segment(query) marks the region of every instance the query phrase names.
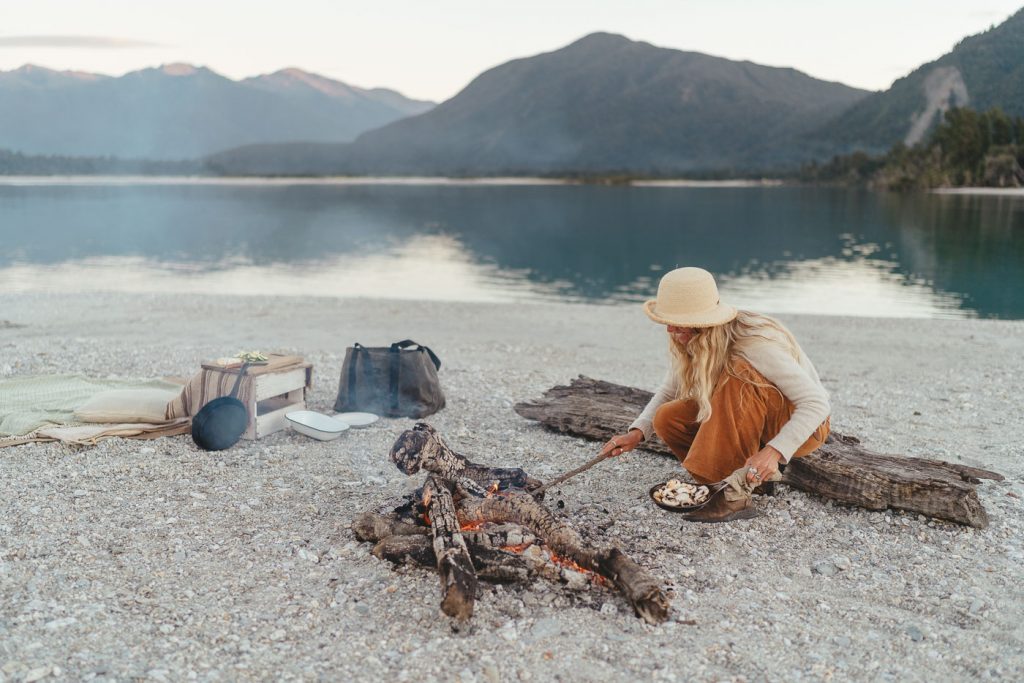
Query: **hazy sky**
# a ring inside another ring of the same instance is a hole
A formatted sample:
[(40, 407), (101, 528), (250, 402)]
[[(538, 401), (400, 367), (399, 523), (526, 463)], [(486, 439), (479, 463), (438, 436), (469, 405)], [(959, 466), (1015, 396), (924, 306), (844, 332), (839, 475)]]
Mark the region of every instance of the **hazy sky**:
[(389, 86), (411, 97), (442, 100), (453, 95), (481, 71), (512, 59), (557, 49), (590, 32), (606, 31), (664, 46), (774, 66), (791, 66), (816, 77), (869, 89), (882, 89), (921, 64), (943, 55), (960, 39), (1000, 23), (1022, 6), (1022, 0), (867, 0), (840, 2), (833, 0), (521, 0), (502, 2), (483, 0), (395, 0), (354, 2), (343, 0), (0, 0), (0, 71), (28, 64), (115, 74), (174, 61), (205, 65), (233, 79), (295, 66), (363, 87)]

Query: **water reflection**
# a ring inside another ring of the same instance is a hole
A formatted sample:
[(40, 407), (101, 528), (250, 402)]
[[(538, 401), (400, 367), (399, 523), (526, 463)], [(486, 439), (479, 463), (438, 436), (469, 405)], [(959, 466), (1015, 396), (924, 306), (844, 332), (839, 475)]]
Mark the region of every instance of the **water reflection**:
[(763, 310), (863, 315), (1024, 317), (1024, 198), (933, 195), (903, 196), (818, 188), (381, 185), (289, 185), (249, 183), (243, 185), (79, 186), (70, 185), (0, 186), (0, 291), (101, 289), (481, 300), (549, 299), (617, 303), (651, 297), (661, 273), (678, 265), (699, 264), (721, 276), (723, 291), (742, 304)]

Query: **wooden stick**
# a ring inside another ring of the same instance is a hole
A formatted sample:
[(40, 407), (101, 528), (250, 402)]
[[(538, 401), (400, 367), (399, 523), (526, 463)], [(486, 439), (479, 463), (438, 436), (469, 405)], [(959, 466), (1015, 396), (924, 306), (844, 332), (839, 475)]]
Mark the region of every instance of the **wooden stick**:
[(600, 454), (583, 465), (563, 474), (544, 484), (532, 491), (533, 495), (538, 495), (544, 492), (548, 488), (559, 484), (569, 479), (590, 469), (599, 463), (611, 457), (610, 453), (605, 454)]

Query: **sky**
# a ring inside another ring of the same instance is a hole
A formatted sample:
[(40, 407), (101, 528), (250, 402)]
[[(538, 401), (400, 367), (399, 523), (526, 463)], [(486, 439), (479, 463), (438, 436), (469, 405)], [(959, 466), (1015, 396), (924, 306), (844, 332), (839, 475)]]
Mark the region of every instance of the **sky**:
[(997, 25), (1024, 5), (1024, 0), (867, 0), (840, 2), (836, 0), (529, 0), (389, 0), (381, 2), (340, 0), (0, 0), (0, 71), (27, 64), (116, 75), (163, 63), (183, 62), (206, 66), (234, 80), (293, 66), (362, 87), (388, 87), (414, 98), (441, 101), (454, 95), (482, 71), (512, 59), (554, 50), (594, 31), (612, 32), (656, 45), (774, 66), (792, 67), (818, 78), (871, 90), (887, 89), (894, 80), (949, 51), (960, 39)]

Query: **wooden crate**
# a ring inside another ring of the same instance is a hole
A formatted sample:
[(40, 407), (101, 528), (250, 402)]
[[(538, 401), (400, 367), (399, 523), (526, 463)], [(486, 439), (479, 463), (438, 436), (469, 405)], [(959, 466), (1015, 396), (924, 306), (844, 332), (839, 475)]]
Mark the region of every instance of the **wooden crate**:
[[(286, 428), (288, 424), (285, 416), (289, 412), (306, 409), (305, 398), (307, 389), (311, 389), (312, 365), (304, 362), (301, 357), (269, 354), (269, 362), (265, 365), (249, 367), (242, 379), (243, 385), (250, 385), (254, 390), (243, 392), (253, 397), (247, 407), (251, 421), (241, 438), (255, 440)], [(203, 363), (203, 369), (237, 375), (238, 368), (226, 368), (215, 363)]]

